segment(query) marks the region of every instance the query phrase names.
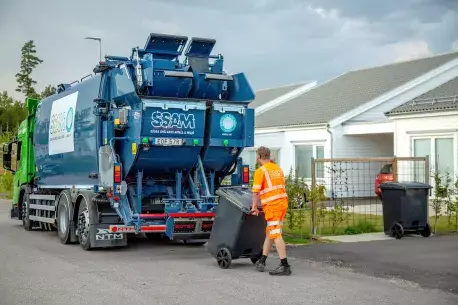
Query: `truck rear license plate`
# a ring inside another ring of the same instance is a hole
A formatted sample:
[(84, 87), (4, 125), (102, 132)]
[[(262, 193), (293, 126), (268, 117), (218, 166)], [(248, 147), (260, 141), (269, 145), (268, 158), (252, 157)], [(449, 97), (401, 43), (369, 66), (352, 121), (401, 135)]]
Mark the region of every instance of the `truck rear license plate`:
[(177, 138), (156, 138), (154, 139), (154, 143), (155, 145), (170, 146), (178, 146), (183, 145), (183, 139)]

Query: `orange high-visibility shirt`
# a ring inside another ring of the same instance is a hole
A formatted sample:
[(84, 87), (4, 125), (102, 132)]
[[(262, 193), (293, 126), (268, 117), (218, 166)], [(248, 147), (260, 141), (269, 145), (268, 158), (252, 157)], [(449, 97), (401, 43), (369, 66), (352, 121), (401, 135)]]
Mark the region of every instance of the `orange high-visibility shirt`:
[(286, 191), (284, 174), (281, 168), (276, 164), (272, 162), (268, 162), (262, 166), (257, 169), (254, 175), (254, 179), (252, 189), (252, 193), (259, 193), (261, 201), (262, 206), (268, 205), (271, 206), (284, 206), (286, 201), (286, 207), (288, 197)]

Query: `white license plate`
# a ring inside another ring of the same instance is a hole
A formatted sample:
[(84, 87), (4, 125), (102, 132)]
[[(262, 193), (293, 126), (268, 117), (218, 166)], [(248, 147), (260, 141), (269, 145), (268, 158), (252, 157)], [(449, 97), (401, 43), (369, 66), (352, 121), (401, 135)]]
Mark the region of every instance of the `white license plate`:
[(156, 138), (154, 139), (154, 143), (155, 145), (170, 146), (178, 146), (183, 145), (183, 139), (177, 138)]

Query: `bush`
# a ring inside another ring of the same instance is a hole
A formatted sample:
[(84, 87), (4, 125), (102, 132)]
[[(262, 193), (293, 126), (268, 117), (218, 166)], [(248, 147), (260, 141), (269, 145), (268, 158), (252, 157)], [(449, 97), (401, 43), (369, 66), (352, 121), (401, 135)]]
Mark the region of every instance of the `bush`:
[(10, 173), (12, 172), (6, 172), (1, 175), (0, 176), (0, 192), (12, 192), (13, 190), (13, 178), (14, 176)]
[(378, 231), (374, 224), (365, 220), (361, 220), (355, 225), (349, 226), (344, 230), (344, 234), (348, 235), (352, 235), (366, 233), (378, 232)]

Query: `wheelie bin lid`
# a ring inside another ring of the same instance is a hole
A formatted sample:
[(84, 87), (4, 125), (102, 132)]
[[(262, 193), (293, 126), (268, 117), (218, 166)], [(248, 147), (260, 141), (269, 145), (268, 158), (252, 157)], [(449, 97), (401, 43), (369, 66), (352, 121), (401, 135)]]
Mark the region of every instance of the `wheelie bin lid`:
[(429, 189), (432, 187), (428, 184), (416, 182), (385, 182), (380, 184), (380, 186), (379, 186), (381, 190), (398, 190), (417, 189)]
[(218, 189), (215, 193), (220, 197), (220, 203), (222, 198), (223, 198), (229, 201), (236, 206), (245, 213), (249, 214), (251, 210), (252, 200), (252, 192), (250, 188), (243, 187), (239, 186), (233, 187), (222, 187)]

